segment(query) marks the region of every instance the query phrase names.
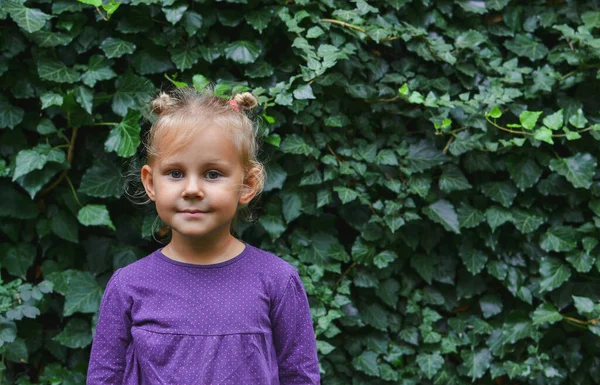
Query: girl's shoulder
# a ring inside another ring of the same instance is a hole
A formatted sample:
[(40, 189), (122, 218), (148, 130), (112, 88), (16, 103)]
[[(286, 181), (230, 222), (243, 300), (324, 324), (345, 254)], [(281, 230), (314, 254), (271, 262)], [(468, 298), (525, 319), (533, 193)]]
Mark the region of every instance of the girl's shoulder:
[(244, 250), (252, 256), (245, 263), (258, 273), (267, 274), (274, 278), (284, 279), (285, 280), (290, 278), (290, 276), (297, 272), (296, 268), (288, 262), (272, 253), (247, 244), (248, 250)]

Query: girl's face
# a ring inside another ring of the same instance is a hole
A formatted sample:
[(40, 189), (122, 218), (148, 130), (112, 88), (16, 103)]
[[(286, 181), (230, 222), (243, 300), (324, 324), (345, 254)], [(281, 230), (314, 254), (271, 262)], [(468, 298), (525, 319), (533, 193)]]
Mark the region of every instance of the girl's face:
[(178, 237), (197, 238), (213, 237), (214, 241), (230, 234), (230, 226), (239, 205), (249, 204), (256, 192), (252, 185), (252, 178), (246, 178), (242, 161), (226, 129), (213, 125), (197, 130), (189, 143), (174, 153), (170, 152), (167, 144), (161, 144), (158, 151), (168, 155), (151, 161), (142, 167), (142, 181), (150, 199), (155, 202), (159, 217), (172, 229), (173, 241)]

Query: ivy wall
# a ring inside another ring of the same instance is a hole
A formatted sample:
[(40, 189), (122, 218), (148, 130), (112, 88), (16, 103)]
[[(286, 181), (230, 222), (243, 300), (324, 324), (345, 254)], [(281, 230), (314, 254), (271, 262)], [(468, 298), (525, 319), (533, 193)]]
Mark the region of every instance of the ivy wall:
[(159, 90), (188, 84), (201, 89), (211, 82), (220, 96), (251, 89), (261, 102), (259, 121), (269, 179), (257, 207), (258, 221), (240, 226), (241, 238), (280, 256), (298, 268), (310, 298), (324, 384), (545, 384), (600, 384), (600, 263), (598, 241), (600, 222), (600, 175), (596, 172), (599, 143), (600, 14), (597, 0), (466, 1), (452, 0), (195, 1), (3, 0), (0, 4), (0, 260), (0, 371), (3, 384), (83, 384), (102, 291), (113, 271), (159, 248), (152, 235), (155, 216), (151, 208), (133, 205), (124, 197), (123, 180), (139, 149), (141, 133), (149, 126), (143, 105)]

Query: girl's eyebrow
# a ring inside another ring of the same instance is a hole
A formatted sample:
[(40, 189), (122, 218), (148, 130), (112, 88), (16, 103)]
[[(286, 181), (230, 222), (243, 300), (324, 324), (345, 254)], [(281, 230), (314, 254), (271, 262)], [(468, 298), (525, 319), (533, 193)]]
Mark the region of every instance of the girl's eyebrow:
[[(214, 166), (225, 167), (229, 165), (229, 162), (224, 161), (219, 159), (211, 159), (213, 160), (208, 160), (203, 162), (203, 165), (209, 167)], [(161, 168), (169, 168), (182, 167), (184, 162), (178, 161), (163, 161), (165, 162), (161, 162)]]

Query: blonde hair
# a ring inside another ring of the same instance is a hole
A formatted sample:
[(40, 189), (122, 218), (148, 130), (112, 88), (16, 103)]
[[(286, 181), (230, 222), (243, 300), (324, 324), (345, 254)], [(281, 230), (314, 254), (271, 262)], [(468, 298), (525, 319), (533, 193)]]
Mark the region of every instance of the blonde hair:
[(241, 158), (245, 174), (252, 169), (259, 170), (252, 175), (256, 180), (257, 195), (261, 192), (264, 186), (265, 174), (264, 166), (258, 159), (258, 148), (256, 127), (246, 114), (258, 105), (256, 97), (249, 92), (238, 93), (228, 100), (214, 95), (210, 89), (201, 93), (190, 87), (184, 87), (168, 92), (161, 92), (151, 103), (151, 109), (156, 118), (145, 139), (144, 144), (148, 162), (167, 155), (160, 144), (162, 142), (168, 143), (169, 153), (173, 153), (186, 145), (197, 130), (208, 124), (214, 124), (228, 130)]

